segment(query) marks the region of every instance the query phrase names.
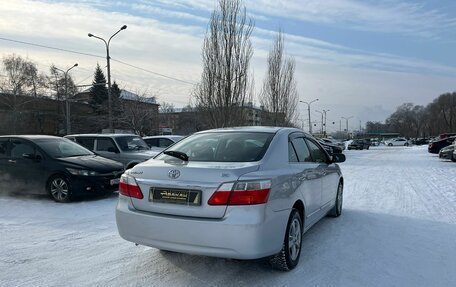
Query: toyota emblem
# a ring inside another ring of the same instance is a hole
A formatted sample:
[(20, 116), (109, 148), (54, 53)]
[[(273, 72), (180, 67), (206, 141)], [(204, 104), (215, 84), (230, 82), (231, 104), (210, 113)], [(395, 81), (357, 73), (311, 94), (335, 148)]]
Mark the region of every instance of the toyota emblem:
[(177, 179), (180, 175), (180, 171), (178, 170), (171, 170), (168, 172), (168, 176), (173, 179)]

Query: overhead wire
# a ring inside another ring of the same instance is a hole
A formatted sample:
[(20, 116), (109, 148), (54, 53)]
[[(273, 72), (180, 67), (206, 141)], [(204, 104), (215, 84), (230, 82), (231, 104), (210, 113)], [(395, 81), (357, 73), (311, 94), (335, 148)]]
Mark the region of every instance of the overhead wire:
[[(82, 52), (66, 49), (50, 46), (48, 45), (38, 44), (30, 42), (11, 39), (10, 38), (0, 37), (0, 40), (12, 42), (27, 45), (43, 48), (55, 50), (59, 51), (82, 55), (99, 58), (106, 58), (103, 56), (97, 55), (89, 53)], [(194, 83), (174, 77), (170, 76), (150, 70), (134, 65), (125, 62), (111, 57), (111, 60), (130, 67), (152, 74), (156, 75), (183, 83), (191, 85), (195, 85), (195, 83)]]

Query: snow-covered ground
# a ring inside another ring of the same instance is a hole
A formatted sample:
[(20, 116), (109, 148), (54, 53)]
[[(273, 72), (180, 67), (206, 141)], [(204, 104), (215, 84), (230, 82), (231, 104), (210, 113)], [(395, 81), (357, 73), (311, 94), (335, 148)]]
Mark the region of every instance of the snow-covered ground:
[(300, 265), (294, 270), (286, 273), (271, 270), (265, 261), (242, 261), (178, 254), (135, 245), (121, 239), (117, 233), (114, 214), (116, 196), (86, 200), (69, 204), (58, 204), (45, 197), (5, 196), (0, 197), (0, 286), (7, 286), (456, 286), (456, 163), (439, 160), (437, 156), (428, 154), (425, 147), (374, 147), (369, 150), (355, 151), (345, 151), (347, 161), (341, 164), (345, 178), (344, 213), (337, 219), (326, 218), (312, 228), (304, 237)]

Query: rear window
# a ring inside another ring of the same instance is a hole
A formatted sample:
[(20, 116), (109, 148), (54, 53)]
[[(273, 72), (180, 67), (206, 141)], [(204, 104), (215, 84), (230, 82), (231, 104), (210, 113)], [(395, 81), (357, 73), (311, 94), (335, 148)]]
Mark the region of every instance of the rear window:
[[(224, 162), (249, 162), (261, 160), (265, 153), (274, 135), (273, 133), (228, 132), (214, 132), (194, 135), (186, 138), (172, 146), (168, 151), (177, 151), (185, 153), (189, 157), (189, 161)], [(156, 159), (165, 160), (170, 160), (175, 158), (161, 153)]]

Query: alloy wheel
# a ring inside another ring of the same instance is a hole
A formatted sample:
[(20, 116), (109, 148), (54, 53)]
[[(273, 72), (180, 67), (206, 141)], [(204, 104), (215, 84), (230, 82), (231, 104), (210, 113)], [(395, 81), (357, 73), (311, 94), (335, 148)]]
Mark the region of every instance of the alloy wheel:
[(300, 249), (301, 247), (301, 226), (300, 222), (298, 218), (294, 218), (290, 226), (289, 237), (288, 246), (290, 259), (295, 260), (298, 258)]
[(64, 201), (67, 199), (69, 192), (69, 187), (67, 182), (63, 179), (59, 177), (52, 179), (50, 186), (50, 190), (53, 197), (58, 201)]

